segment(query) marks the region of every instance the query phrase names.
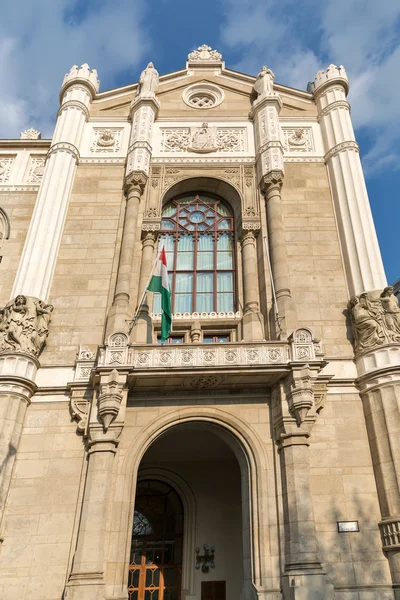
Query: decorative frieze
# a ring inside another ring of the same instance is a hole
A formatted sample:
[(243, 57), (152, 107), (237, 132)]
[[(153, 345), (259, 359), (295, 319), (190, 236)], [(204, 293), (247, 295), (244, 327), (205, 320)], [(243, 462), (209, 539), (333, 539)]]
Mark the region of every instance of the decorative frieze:
[(119, 151), (121, 147), (122, 138), (123, 132), (123, 128), (93, 128), (92, 140), (90, 146), (90, 151), (93, 153), (114, 153)]
[(15, 159), (15, 157), (6, 157), (0, 156), (0, 182), (5, 183), (9, 181), (11, 172)]
[(219, 152), (238, 153), (247, 151), (247, 137), (245, 128), (209, 127), (208, 123), (203, 123), (201, 127), (175, 128), (161, 128), (161, 152), (191, 152), (202, 153)]
[(295, 152), (303, 153), (310, 152), (314, 152), (314, 145), (312, 136), (312, 132), (311, 128), (307, 127), (308, 128), (282, 128), (283, 146), (286, 152), (294, 153)]

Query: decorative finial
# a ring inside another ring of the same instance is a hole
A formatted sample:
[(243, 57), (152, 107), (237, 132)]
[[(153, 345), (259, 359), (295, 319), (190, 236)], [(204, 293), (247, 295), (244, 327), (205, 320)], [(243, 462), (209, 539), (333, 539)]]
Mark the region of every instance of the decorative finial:
[(20, 133), (20, 139), (27, 139), (36, 140), (41, 139), (41, 132), (33, 128), (30, 128)]
[(217, 50), (213, 50), (210, 46), (204, 44), (204, 45), (198, 47), (198, 49), (191, 52), (188, 56), (188, 63), (197, 62), (216, 62), (220, 63), (222, 60), (222, 56)]

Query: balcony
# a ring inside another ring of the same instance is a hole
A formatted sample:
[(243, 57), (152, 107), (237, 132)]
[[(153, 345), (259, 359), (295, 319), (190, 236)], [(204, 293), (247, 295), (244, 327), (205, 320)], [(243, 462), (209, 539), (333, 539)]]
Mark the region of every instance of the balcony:
[(137, 391), (152, 391), (180, 389), (185, 388), (191, 390), (209, 388), (227, 389), (238, 388), (259, 388), (271, 385), (289, 373), (292, 363), (303, 364), (312, 362), (323, 363), (321, 343), (313, 338), (310, 330), (304, 328), (295, 331), (287, 341), (275, 341), (168, 345), (143, 345), (129, 344), (127, 335), (121, 333), (113, 334), (106, 345), (100, 347), (96, 358), (84, 352), (80, 354), (76, 366), (75, 383), (89, 381), (93, 369), (97, 372), (113, 369), (129, 370), (129, 386)]

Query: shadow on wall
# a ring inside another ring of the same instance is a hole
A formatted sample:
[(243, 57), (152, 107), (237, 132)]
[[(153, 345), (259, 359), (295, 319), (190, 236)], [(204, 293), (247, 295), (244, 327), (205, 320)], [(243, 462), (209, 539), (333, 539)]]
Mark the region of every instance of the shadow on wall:
[[(393, 600), (392, 582), (388, 562), (382, 548), (379, 527), (380, 514), (372, 504), (367, 494), (353, 493), (349, 502), (348, 496), (343, 498), (343, 503), (339, 503), (339, 498), (332, 497), (329, 502), (325, 503), (325, 508), (319, 507), (325, 514), (318, 515), (317, 524), (317, 535), (321, 558), (324, 569), (335, 588), (337, 599), (350, 597), (349, 593), (353, 592), (352, 599), (358, 599), (357, 591), (372, 594), (367, 596), (379, 600)], [(358, 521), (359, 527), (359, 532), (349, 532), (339, 533), (336, 524), (341, 521)], [(331, 527), (327, 528), (328, 522)]]
[(10, 459), (11, 458), (16, 455), (17, 451), (16, 447), (10, 442), (8, 451), (0, 466), (0, 476), (2, 473), (4, 469), (5, 471), (7, 464), (7, 463)]

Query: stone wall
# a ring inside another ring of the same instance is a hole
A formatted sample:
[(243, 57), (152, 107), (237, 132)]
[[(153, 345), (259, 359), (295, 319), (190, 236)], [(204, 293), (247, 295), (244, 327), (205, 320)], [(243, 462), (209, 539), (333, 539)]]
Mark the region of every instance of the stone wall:
[(324, 164), (300, 164), (290, 163), (285, 165), (285, 177), (282, 189), (282, 202), (289, 266), (291, 291), (296, 307), (299, 327), (311, 327), (316, 337), (323, 340), (325, 354), (328, 358), (352, 358), (351, 334), (350, 327), (346, 329), (346, 319), (345, 312), (348, 296), (336, 224), (326, 168)]
[(49, 302), (54, 305), (52, 324), (46, 348), (41, 358), (42, 365), (61, 364), (74, 364), (77, 349), (80, 344), (102, 344), (107, 311), (107, 307), (112, 300), (122, 223), (125, 207), (123, 192), (123, 168), (115, 165), (80, 165), (77, 170), (50, 294)]
[(0, 307), (3, 307), (10, 299), (15, 277), (25, 241), (37, 194), (36, 192), (0, 192), (0, 207), (4, 210), (8, 217), (10, 222), (10, 236), (8, 240), (4, 239), (0, 245), (0, 256), (2, 256), (2, 260), (0, 264)]

